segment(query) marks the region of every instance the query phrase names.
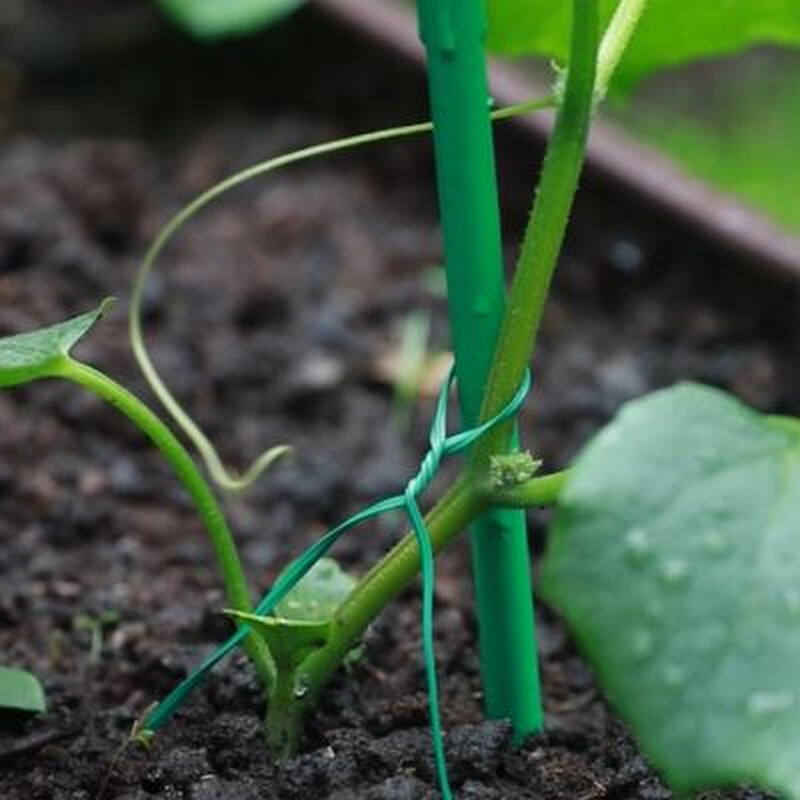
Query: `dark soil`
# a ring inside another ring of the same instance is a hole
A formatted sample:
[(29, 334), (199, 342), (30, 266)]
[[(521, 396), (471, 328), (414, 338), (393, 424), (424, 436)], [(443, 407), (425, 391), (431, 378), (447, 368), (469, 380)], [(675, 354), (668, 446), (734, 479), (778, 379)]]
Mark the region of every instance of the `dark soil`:
[[(0, 394), (0, 648), (3, 663), (27, 666), (44, 679), (51, 705), (47, 714), (18, 728), (0, 727), (0, 795), (8, 800), (107, 798), (395, 798), (435, 798), (415, 590), (410, 590), (369, 630), (363, 661), (334, 681), (308, 726), (301, 754), (288, 765), (275, 765), (262, 749), (260, 690), (242, 656), (225, 663), (147, 753), (122, 746), (134, 719), (227, 635), (220, 584), (200, 523), (175, 480), (144, 439), (114, 412), (69, 386), (49, 383)], [(188, 229), (166, 258), (147, 298), (149, 338), (156, 362), (232, 463), (241, 465), (270, 443), (290, 442), (297, 454), (228, 508), (253, 583), (262, 588), (330, 523), (403, 485), (423, 450), (432, 402), (420, 401), (408, 430), (391, 423), (392, 389), (375, 369), (375, 360), (396, 348), (403, 321), (416, 308), (432, 313), (433, 348), (446, 346), (444, 300), (431, 288), (430, 269), (440, 259), (428, 145), (407, 143), (300, 167), (235, 192)], [(122, 301), (78, 354), (146, 395), (126, 342), (125, 305), (136, 263), (152, 235), (182, 201), (234, 169), (269, 155), (366, 127), (418, 118), (424, 106), (419, 80), (317, 23), (309, 13), (265, 37), (237, 46), (197, 49), (174, 37), (52, 74), (28, 74), (2, 108), (5, 139), (0, 157), (0, 335), (26, 330), (87, 309), (110, 293)], [(522, 419), (526, 443), (556, 469), (627, 399), (685, 377), (723, 386), (766, 411), (800, 409), (796, 287), (771, 285), (747, 268), (728, 263), (614, 196), (589, 187), (581, 198), (534, 368), (538, 383)], [(671, 798), (606, 705), (560, 624), (544, 607), (538, 611), (548, 730), (512, 750), (505, 722), (483, 722), (466, 549), (460, 544), (439, 559), (436, 634), (450, 774), (459, 798), (647, 799)], [(354, 571), (364, 570), (400, 533), (399, 519), (385, 519), (350, 535), (335, 552)], [(536, 156), (507, 140), (502, 170), (520, 186), (507, 196), (509, 242), (524, 213)], [(99, 663), (89, 663), (89, 636), (76, 621), (111, 613), (116, 619), (105, 628)], [(547, 515), (530, 514), (532, 549), (542, 551)], [(742, 789), (705, 798), (764, 798)]]

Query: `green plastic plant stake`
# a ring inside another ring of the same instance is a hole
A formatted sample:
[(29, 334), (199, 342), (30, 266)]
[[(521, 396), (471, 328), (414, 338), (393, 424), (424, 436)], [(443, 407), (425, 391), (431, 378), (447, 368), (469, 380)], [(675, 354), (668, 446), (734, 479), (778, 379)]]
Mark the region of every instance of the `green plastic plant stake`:
[[(504, 294), (499, 216), (484, 49), (485, 27), (483, 0), (418, 0), (419, 30), (428, 54), (428, 72), (447, 276), (450, 323), (454, 344), (461, 410), (465, 425), (472, 426), (479, 422), (480, 407), (504, 307)], [(540, 729), (543, 721), (537, 664), (528, 549), (523, 512), (505, 509), (485, 514), (470, 530), (486, 714), (492, 718), (511, 718), (517, 739)]]

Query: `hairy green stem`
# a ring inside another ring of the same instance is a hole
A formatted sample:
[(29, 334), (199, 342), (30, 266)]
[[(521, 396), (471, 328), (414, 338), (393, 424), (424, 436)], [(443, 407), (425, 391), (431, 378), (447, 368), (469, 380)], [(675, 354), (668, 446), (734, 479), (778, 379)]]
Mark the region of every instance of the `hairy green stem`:
[(268, 747), (273, 756), (282, 761), (290, 757), (296, 750), (302, 729), (302, 717), (294, 712), (297, 705), (297, 682), (296, 673), (291, 670), (278, 669), (275, 682), (269, 696), (265, 727)]
[[(574, 0), (573, 19), (569, 66), (563, 99), (548, 148), (530, 219), (525, 232), (485, 394), (480, 420), (488, 419), (504, 406), (520, 384), (534, 350), (549, 289), (563, 241), (584, 157), (592, 109), (598, 42), (598, 25), (597, 0)], [(511, 436), (513, 425), (506, 423), (490, 431), (474, 448), (470, 465), (484, 471), (491, 455), (506, 450)]]
[(534, 477), (511, 487), (495, 488), (486, 485), (482, 492), (484, 498), (493, 506), (515, 508), (525, 508), (554, 505), (559, 501), (561, 492), (569, 477), (569, 471), (565, 470), (544, 476)]
[[(575, 0), (570, 66), (566, 88), (547, 155), (537, 197), (525, 237), (504, 320), (482, 410), (484, 420), (500, 412), (521, 383), (534, 346), (549, 285), (563, 238), (583, 159), (591, 114), (598, 41), (597, 0)], [(412, 535), (408, 535), (363, 577), (353, 592), (336, 611), (331, 639), (302, 663), (297, 676), (305, 691), (289, 708), (280, 710), (281, 718), (272, 722), (274, 727), (282, 726), (287, 733), (296, 731), (303, 716), (337, 667), (373, 619), (419, 572), (419, 551)], [(478, 490), (484, 470), (468, 469), (425, 519), (435, 551), (441, 550), (489, 506), (489, 499)], [(504, 424), (489, 432), (474, 448), (486, 465), (491, 454), (506, 451), (512, 425)]]
[(604, 98), (613, 75), (645, 10), (648, 0), (621, 0), (604, 35), (599, 49), (595, 90), (595, 102), (599, 102)]
[[(231, 605), (238, 610), (248, 612), (252, 610), (250, 593), (234, 540), (223, 513), (215, 496), (183, 445), (155, 414), (132, 393), (101, 372), (83, 363), (65, 358), (54, 375), (73, 382), (90, 391), (116, 408), (144, 433), (163, 455), (190, 496), (205, 526), (223, 577), (227, 598)], [(246, 643), (247, 651), (265, 688), (269, 691), (274, 683), (275, 669), (267, 647), (259, 637), (250, 636)]]

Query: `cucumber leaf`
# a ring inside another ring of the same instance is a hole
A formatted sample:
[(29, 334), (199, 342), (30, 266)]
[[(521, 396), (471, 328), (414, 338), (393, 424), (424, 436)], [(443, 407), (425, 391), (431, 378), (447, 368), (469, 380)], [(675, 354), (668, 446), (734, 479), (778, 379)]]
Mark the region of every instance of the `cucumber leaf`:
[(11, 387), (55, 374), (59, 366), (68, 356), (70, 351), (104, 313), (113, 302), (112, 298), (107, 298), (95, 309), (66, 321), (31, 332), (7, 337), (0, 337), (0, 388)]
[[(650, 73), (699, 59), (730, 54), (758, 44), (770, 43), (794, 46), (800, 45), (800, 2), (796, 0), (717, 0), (713, 2), (689, 2), (685, 0), (649, 0), (637, 30), (619, 66), (611, 88), (625, 91)], [(489, 47), (497, 53), (514, 56), (537, 54), (563, 61), (568, 51), (568, 30), (572, 4), (567, 0), (488, 0), (489, 18)], [(619, 0), (599, 0), (604, 24), (611, 18)]]
[(46, 709), (46, 703), (44, 691), (37, 677), (28, 671), (4, 666), (0, 666), (0, 711), (29, 715), (43, 713)]
[(178, 23), (193, 35), (199, 38), (209, 39), (248, 34), (279, 19), (292, 11), (302, 4), (303, 0), (158, 0), (158, 4)]
[(800, 529), (800, 425), (797, 420), (761, 416), (720, 391), (686, 383), (628, 404), (579, 456), (561, 499), (543, 565), (543, 596), (563, 615), (613, 705), (630, 726), (645, 753), (678, 793), (751, 782), (790, 798), (800, 798)]

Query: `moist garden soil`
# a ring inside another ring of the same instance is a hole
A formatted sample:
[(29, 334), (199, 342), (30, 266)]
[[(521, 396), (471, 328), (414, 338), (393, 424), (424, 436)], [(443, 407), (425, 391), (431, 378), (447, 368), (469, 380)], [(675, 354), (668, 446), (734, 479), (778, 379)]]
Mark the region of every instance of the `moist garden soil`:
[[(0, 719), (0, 796), (6, 800), (118, 798), (284, 798), (434, 798), (434, 784), (419, 633), (418, 587), (406, 591), (367, 632), (363, 657), (334, 680), (309, 722), (298, 758), (278, 766), (263, 751), (260, 689), (242, 655), (225, 662), (147, 751), (123, 746), (133, 721), (229, 633), (220, 581), (200, 523), (173, 476), (139, 433), (114, 412), (70, 386), (49, 382), (0, 395), (0, 661), (36, 671), (46, 686), (50, 709), (35, 721)], [(401, 489), (423, 451), (433, 401), (425, 395), (404, 415), (398, 412), (385, 362), (398, 348), (405, 320), (420, 309), (431, 317), (431, 352), (447, 346), (429, 144), (406, 142), (316, 162), (243, 187), (209, 210), (171, 248), (147, 294), (147, 330), (155, 361), (233, 465), (243, 465), (270, 443), (289, 442), (296, 451), (245, 496), (227, 503), (249, 576), (260, 589), (327, 527), (371, 500)], [(347, 133), (422, 117), (425, 105), (421, 79), (319, 21), (310, 12), (253, 41), (203, 49), (168, 33), (122, 54), (80, 61), (56, 73), (25, 73), (3, 105), (3, 147), (0, 153), (0, 335), (24, 331), (88, 309), (110, 293), (120, 302), (77, 353), (148, 396), (126, 343), (125, 309), (137, 260), (160, 225), (183, 201), (236, 168), (277, 153)], [(724, 387), (767, 412), (800, 410), (797, 287), (768, 283), (748, 266), (731, 263), (591, 182), (583, 188), (534, 365), (536, 385), (521, 419), (526, 443), (555, 470), (627, 399), (687, 377)], [(483, 721), (466, 546), (460, 542), (438, 560), (435, 631), (450, 774), (459, 798), (656, 800), (671, 797), (608, 707), (557, 618), (541, 605), (537, 613), (548, 729), (513, 749), (507, 723)], [(510, 260), (540, 156), (521, 142), (504, 137), (501, 165)], [(364, 571), (402, 532), (402, 518), (384, 518), (347, 536), (335, 553), (354, 572)], [(545, 547), (547, 512), (529, 514), (534, 560)], [(761, 793), (741, 789), (705, 798), (764, 798)], [(91, 657), (90, 626), (101, 627), (99, 658)]]

